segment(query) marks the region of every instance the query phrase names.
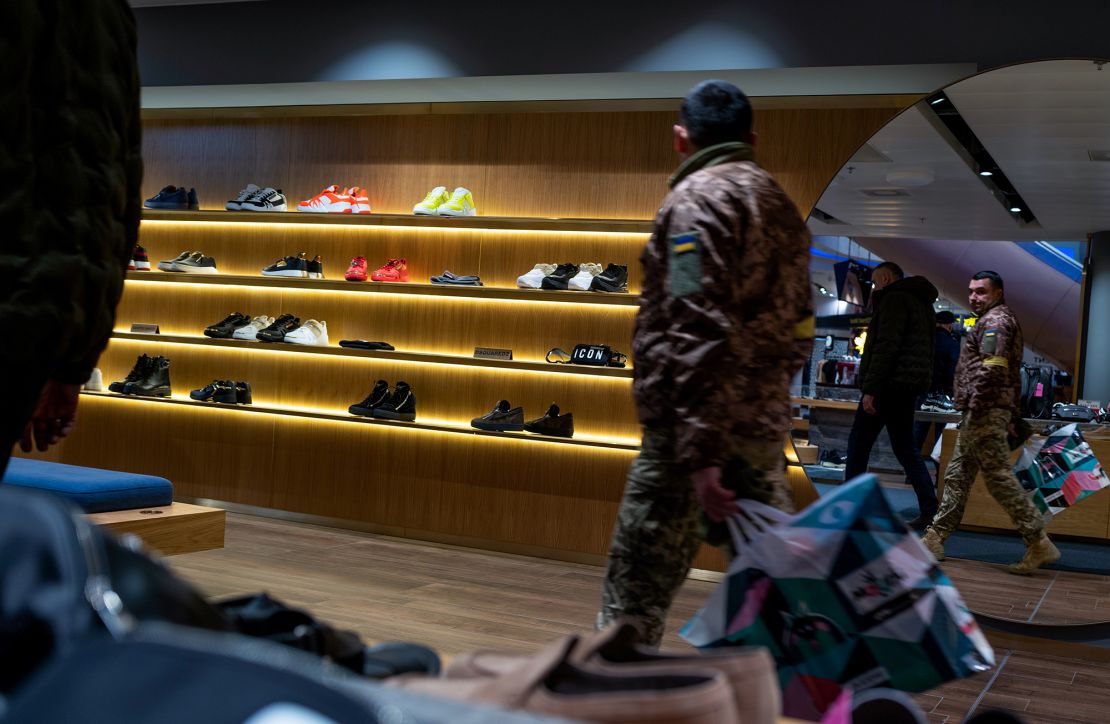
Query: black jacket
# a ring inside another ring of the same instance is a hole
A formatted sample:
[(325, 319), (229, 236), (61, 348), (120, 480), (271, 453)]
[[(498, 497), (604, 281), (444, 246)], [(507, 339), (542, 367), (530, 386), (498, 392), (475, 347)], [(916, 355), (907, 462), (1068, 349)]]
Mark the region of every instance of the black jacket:
[(859, 382), (864, 394), (879, 395), (892, 392), (909, 395), (917, 395), (928, 390), (932, 380), (935, 315), (932, 305), (937, 297), (937, 288), (923, 277), (917, 276), (898, 280), (872, 295), (873, 317), (867, 331), (867, 339), (860, 365)]
[(954, 383), (955, 371), (960, 355), (960, 342), (954, 335), (945, 329), (937, 327), (934, 334), (934, 351), (933, 376), (929, 392), (938, 393), (954, 397)]
[(13, 0), (3, 4), (4, 19), (0, 26), (0, 323), (11, 341), (0, 346), (0, 369), (27, 382), (50, 378), (69, 383), (84, 383), (110, 335), (130, 253), (136, 241), (141, 205), (141, 127), (135, 21), (125, 0)]

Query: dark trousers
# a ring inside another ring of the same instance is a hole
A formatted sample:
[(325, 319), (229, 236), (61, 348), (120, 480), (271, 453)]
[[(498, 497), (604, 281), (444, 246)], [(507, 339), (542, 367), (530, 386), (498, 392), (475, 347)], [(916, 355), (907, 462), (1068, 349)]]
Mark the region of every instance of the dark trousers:
[(845, 479), (849, 480), (867, 472), (869, 457), (876, 440), (885, 426), (890, 439), (892, 450), (905, 472), (917, 497), (921, 514), (929, 517), (937, 511), (938, 503), (934, 483), (921, 457), (919, 448), (915, 447), (914, 418), (916, 403), (916, 395), (884, 394), (875, 398), (876, 415), (871, 415), (863, 410), (862, 401), (858, 407), (849, 436)]

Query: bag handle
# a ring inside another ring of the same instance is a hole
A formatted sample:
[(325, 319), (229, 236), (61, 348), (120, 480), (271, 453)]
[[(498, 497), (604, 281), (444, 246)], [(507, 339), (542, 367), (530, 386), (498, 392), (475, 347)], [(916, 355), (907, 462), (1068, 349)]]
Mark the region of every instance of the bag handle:
[(729, 530), (734, 549), (739, 557), (742, 550), (754, 540), (765, 533), (771, 528), (787, 521), (794, 516), (770, 505), (751, 499), (742, 499), (737, 502), (737, 512), (726, 519), (726, 524)]

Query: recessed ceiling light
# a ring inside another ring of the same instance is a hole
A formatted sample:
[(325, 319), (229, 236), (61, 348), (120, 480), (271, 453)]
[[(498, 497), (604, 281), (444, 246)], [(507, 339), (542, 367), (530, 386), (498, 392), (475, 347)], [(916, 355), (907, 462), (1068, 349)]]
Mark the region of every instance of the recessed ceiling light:
[(1011, 213), (1019, 213), (1023, 210), (1019, 207), (1014, 206), (1009, 209)]
[(984, 170), (979, 172), (979, 175), (984, 177), (988, 177), (993, 176), (993, 172), (988, 170)]
[(943, 97), (941, 97), (934, 100), (929, 104), (934, 105), (941, 103), (946, 99)]

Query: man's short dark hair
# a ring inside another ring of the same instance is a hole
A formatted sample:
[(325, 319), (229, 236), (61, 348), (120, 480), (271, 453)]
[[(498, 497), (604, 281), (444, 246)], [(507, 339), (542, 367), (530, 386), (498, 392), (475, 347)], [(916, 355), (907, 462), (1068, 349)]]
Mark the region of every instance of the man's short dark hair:
[(736, 85), (720, 80), (707, 80), (698, 84), (686, 95), (680, 110), (681, 123), (687, 129), (689, 140), (700, 149), (728, 142), (751, 142), (752, 108), (746, 95)]
[(972, 280), (981, 280), (985, 279), (990, 281), (993, 287), (1004, 291), (1004, 283), (1002, 278), (997, 272), (989, 270), (982, 270), (973, 275)]
[(903, 279), (905, 276), (904, 272), (900, 266), (893, 262), (885, 261), (876, 266), (872, 274), (881, 269), (887, 269), (897, 279)]
[(936, 313), (935, 318), (935, 322), (938, 324), (950, 324), (956, 322), (956, 316), (951, 311), (943, 310)]

